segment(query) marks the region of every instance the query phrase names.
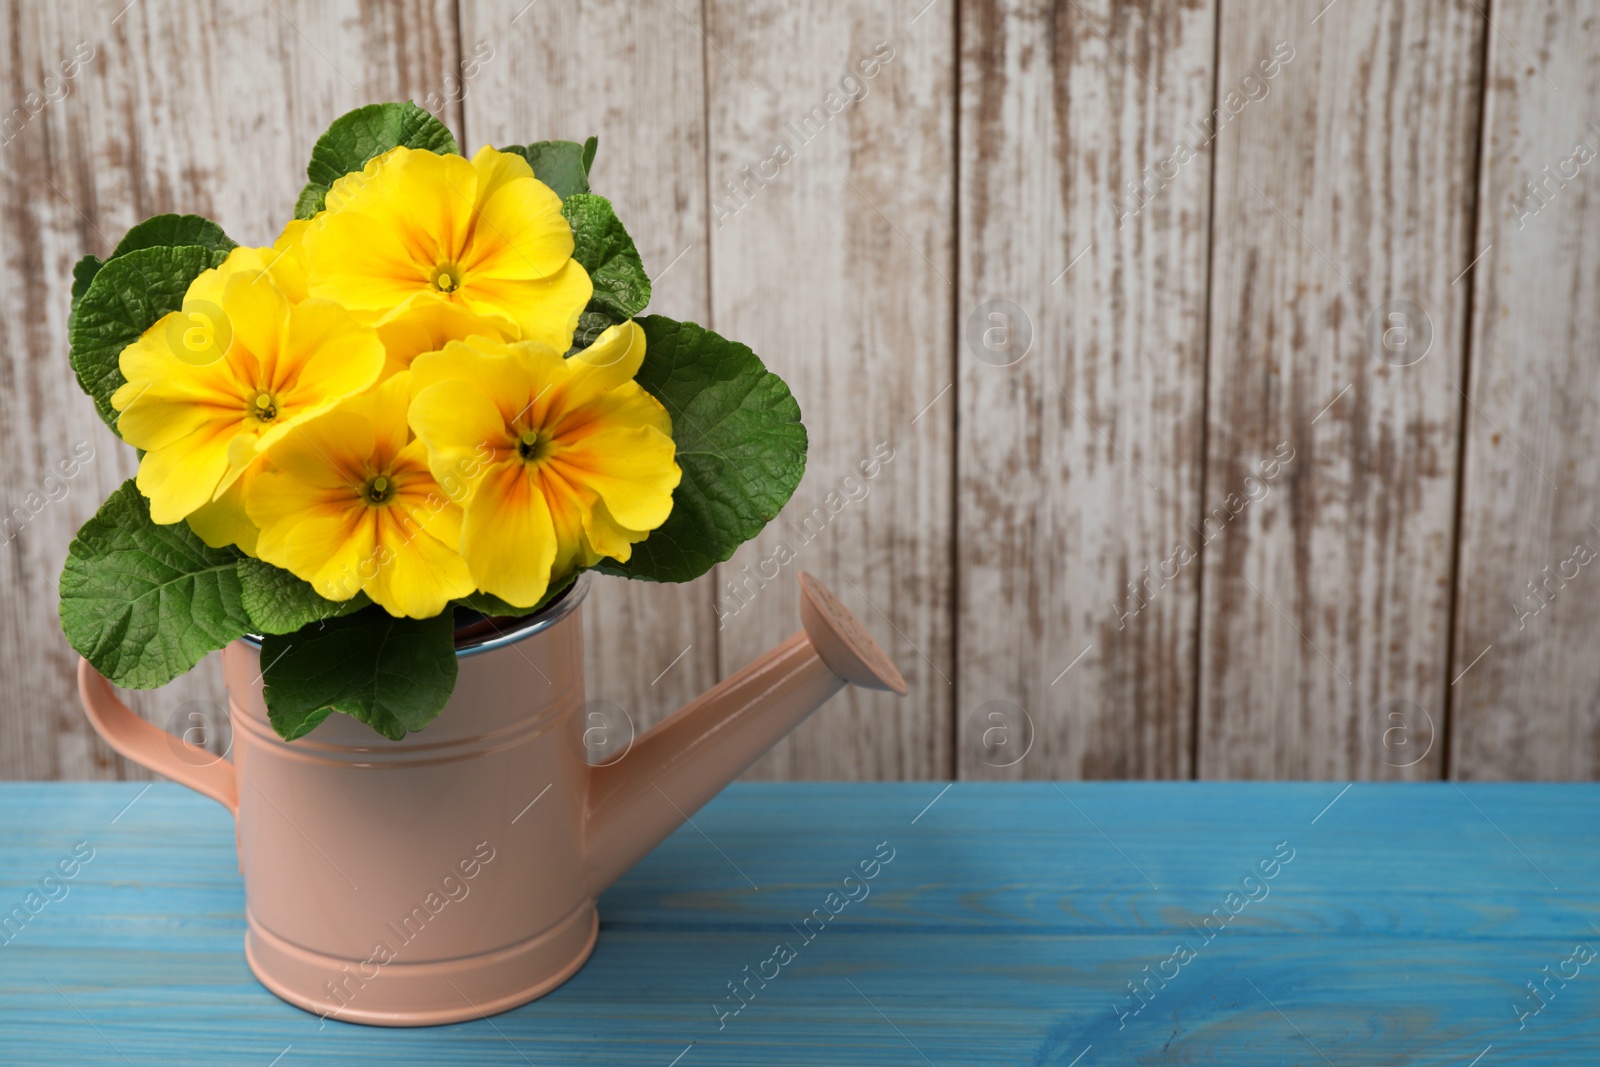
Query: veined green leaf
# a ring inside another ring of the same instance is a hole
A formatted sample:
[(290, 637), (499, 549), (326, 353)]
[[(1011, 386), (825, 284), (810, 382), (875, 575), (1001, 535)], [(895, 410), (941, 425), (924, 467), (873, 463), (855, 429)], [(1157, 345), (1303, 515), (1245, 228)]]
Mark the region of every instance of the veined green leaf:
[(681, 323), (659, 315), (637, 319), (647, 338), (646, 357), (635, 379), (664, 405), (671, 418), (677, 460), (683, 472), (668, 520), (634, 548), (629, 562), (604, 561), (597, 569), (630, 577), (671, 582), (690, 581), (731, 556), (738, 546), (756, 535), (786, 504), (804, 473), (807, 438), (797, 403), (781, 378), (767, 370), (751, 349), (691, 323)]
[(117, 245), (108, 261), (143, 248), (157, 247), (198, 246), (226, 254), (237, 246), (215, 222), (202, 216), (187, 214), (164, 214), (149, 218), (131, 228)]
[(287, 571), (255, 558), (245, 557), (238, 562), (243, 604), (256, 634), (289, 634), (308, 626), (358, 611), (372, 602), (362, 592), (347, 601), (329, 600), (318, 595), (311, 585)]
[(119, 254), (99, 268), (73, 311), (69, 331), (72, 364), (82, 388), (92, 398), (101, 417), (115, 432), (117, 413), (111, 406), (110, 397), (125, 381), (118, 362), (122, 350), (169, 312), (179, 310), (191, 281), (205, 270), (222, 264), (228, 250), (193, 245), (177, 246), (154, 245)]
[(457, 677), (452, 610), (426, 620), (395, 618), (376, 605), (292, 634), (266, 636), (261, 651), (269, 719), (279, 735), (290, 741), (311, 731), (333, 711), (351, 715), (394, 741), (431, 723), (448, 701)]
[(633, 241), (617, 218), (609, 201), (595, 194), (575, 193), (565, 199), (562, 210), (572, 227), (574, 238), (573, 258), (590, 274), (594, 289), (575, 336), (574, 347), (580, 349), (592, 344), (606, 328), (634, 317), (647, 306), (651, 296), (651, 285)]
[(591, 136), (583, 145), (567, 141), (544, 141), (523, 145), (505, 146), (501, 151), (514, 153), (523, 157), (533, 169), (534, 176), (553, 190), (565, 201), (570, 195), (589, 192), (588, 176), (597, 148), (597, 138)]
[(60, 582), (62, 627), (71, 645), (113, 683), (132, 688), (158, 688), (190, 669), (206, 655), (248, 632), (251, 622), (243, 607), (237, 568), (240, 555), (234, 548), (211, 549), (183, 523), (156, 525), (151, 519), (147, 502), (130, 479), (112, 494), (72, 541)]

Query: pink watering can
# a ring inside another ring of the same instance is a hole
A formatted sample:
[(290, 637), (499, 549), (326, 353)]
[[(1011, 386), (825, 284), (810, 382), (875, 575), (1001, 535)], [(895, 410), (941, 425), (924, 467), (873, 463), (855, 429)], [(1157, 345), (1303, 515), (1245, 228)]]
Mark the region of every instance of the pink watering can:
[(332, 715), (306, 737), (285, 743), (268, 724), (258, 646), (237, 640), (222, 653), (234, 736), (231, 763), (153, 726), (130, 711), (86, 660), (79, 667), (79, 692), (92, 725), (116, 752), (222, 803), (234, 816), (247, 901), (246, 956), (259, 981), (284, 1000), (325, 1017), (374, 1025), (417, 1026), (469, 1020), (507, 1010), (550, 992), (582, 967), (596, 942), (598, 895), (762, 754), (846, 684), (906, 694), (906, 684), (892, 662), (830, 591), (809, 574), (800, 574), (802, 630), (657, 725), (607, 766), (590, 765), (583, 742), (582, 578), (557, 604), (488, 638), (457, 631), (458, 681), (447, 707), (429, 728), (391, 743), (347, 715)]

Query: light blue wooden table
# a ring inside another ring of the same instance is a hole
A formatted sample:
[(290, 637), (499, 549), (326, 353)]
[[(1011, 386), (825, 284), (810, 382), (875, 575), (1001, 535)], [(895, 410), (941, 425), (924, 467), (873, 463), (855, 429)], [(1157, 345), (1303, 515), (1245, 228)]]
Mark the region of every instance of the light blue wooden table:
[[(0, 946), (0, 1063), (34, 1065), (511, 1065), (1024, 1064), (1413, 1065), (1600, 1064), (1600, 809), (1600, 785), (1028, 784), (735, 785), (604, 896), (599, 946), (585, 969), (551, 996), (491, 1020), (424, 1030), (384, 1030), (320, 1021), (279, 1001), (254, 981), (242, 958), (243, 902), (229, 819), (219, 806), (170, 785), (0, 784), (0, 909), (45, 900)], [(829, 913), (852, 869), (890, 851), (865, 896)], [(75, 849), (91, 856), (69, 880), (40, 884)]]

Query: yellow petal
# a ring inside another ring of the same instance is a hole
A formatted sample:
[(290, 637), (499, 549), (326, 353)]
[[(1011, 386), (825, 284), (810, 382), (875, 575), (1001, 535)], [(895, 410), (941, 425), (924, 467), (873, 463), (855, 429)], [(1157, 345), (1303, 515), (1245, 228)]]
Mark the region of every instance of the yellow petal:
[(221, 265), (203, 272), (192, 281), (186, 292), (186, 298), (205, 301), (218, 306), (222, 305), (225, 286), (234, 275), (242, 273), (255, 273), (268, 270), (268, 266), (277, 254), (274, 250), (239, 246), (231, 250)]
[(617, 426), (651, 426), (671, 437), (671, 421), (664, 407), (633, 380), (645, 357), (645, 337), (642, 329), (632, 321), (607, 329), (595, 343), (566, 362), (572, 369), (572, 380), (552, 406), (550, 426), (562, 439), (572, 439)]
[(309, 220), (290, 220), (272, 247), (271, 254), (263, 268), (270, 272), (274, 281), (289, 300), (295, 304), (309, 297), (303, 241), (304, 233), (313, 223)]
[(290, 308), (287, 329), (288, 344), (271, 372), (283, 419), (320, 411), (370, 386), (381, 372), (385, 358), (382, 344), (373, 328), (360, 325), (338, 306), (324, 300), (309, 300)]
[[(202, 366), (185, 360), (172, 350), (172, 334), (183, 330), (183, 321), (175, 313), (165, 316), (119, 354), (119, 366), (126, 381), (110, 398), (114, 409), (125, 413), (139, 405), (168, 403), (195, 407), (187, 416), (169, 410), (172, 422), (160, 421), (149, 415), (135, 417), (121, 434), (134, 446), (149, 449), (162, 447), (164, 443), (186, 435), (201, 422), (227, 414), (240, 417), (244, 411), (232, 366), (224, 360)], [(138, 439), (127, 437), (130, 430)]]
[(586, 539), (596, 556), (610, 557), (620, 562), (628, 562), (633, 544), (647, 537), (649, 530), (637, 530), (626, 527), (616, 521), (602, 500), (597, 500), (584, 514), (584, 530)]
[(420, 528), (453, 550), (459, 550), (462, 511), (457, 502), (445, 493), (429, 469), (426, 445), (420, 439), (411, 441), (399, 454), (390, 468), (396, 487), (395, 508), (406, 515), (408, 522), (419, 524)]
[[(373, 451), (376, 439), (371, 421), (346, 410), (333, 410), (296, 428), (271, 448), (269, 454), (271, 465), (311, 491), (353, 490), (365, 480), (367, 462)], [(257, 523), (264, 526), (279, 518), (256, 516), (251, 502), (251, 513)]]
[(157, 524), (170, 524), (180, 521), (211, 500), (228, 467), (228, 449), (232, 434), (208, 425), (159, 450), (148, 452), (142, 459), (136, 478), (136, 486), (149, 499), (152, 519)]
[(290, 307), (288, 301), (264, 272), (242, 271), (229, 277), (224, 288), (221, 306), (232, 332), (233, 344), (250, 352), (267, 367), (271, 367), (278, 356)]
[(431, 266), (441, 259), (457, 261), (469, 235), (478, 182), (477, 168), (459, 155), (410, 150), (395, 154), (369, 188), (355, 195), (347, 206), (351, 211), (366, 211), (380, 217), (393, 216), (411, 253)]
[(306, 235), (309, 291), (313, 297), (331, 299), (353, 310), (387, 311), (427, 288), (430, 266), (416, 259), (392, 221), (353, 211), (326, 216), (319, 229)]
[(407, 420), (411, 389), (409, 372), (401, 372), (363, 393), (342, 402), (337, 410), (361, 417), (369, 425), (372, 442), (369, 451), (370, 464), (375, 469), (387, 469), (407, 445), (411, 435)]
[(472, 158), (472, 165), (477, 177), (476, 198), (479, 203), (485, 202), (508, 183), (523, 179), (536, 179), (535, 172), (523, 156), (514, 152), (502, 152), (485, 143)]
[(537, 491), (522, 465), (505, 463), (490, 467), (466, 506), (462, 530), (462, 551), (478, 588), (520, 607), (533, 607), (546, 592), (556, 551), (556, 538), (551, 516), (543, 495)]
[(461, 306), (442, 300), (414, 301), (401, 313), (378, 324), (377, 331), (386, 351), (385, 376), (406, 369), (419, 354), (442, 350), (449, 341), (478, 336), (499, 342), (502, 336), (501, 325), (515, 326), (506, 320), (476, 315)]
[[(147, 451), (160, 450), (208, 426), (218, 433), (227, 425), (240, 425), (243, 421), (243, 404), (234, 403), (231, 410), (206, 398), (201, 399), (168, 390), (159, 391), (147, 382), (137, 384), (133, 397), (124, 399), (125, 410), (120, 413), (117, 424), (119, 434), (129, 444)], [(128, 386), (123, 386), (114, 397), (120, 396)]]
[(593, 566), (602, 554), (591, 551), (585, 532), (585, 516), (596, 501), (593, 494), (569, 482), (550, 464), (543, 464), (531, 472), (539, 491), (544, 495), (549, 510), (556, 539), (556, 552), (551, 565), (551, 581), (565, 577), (578, 567)]
[(593, 294), (592, 280), (582, 266), (570, 259), (565, 265), (547, 277), (535, 280), (492, 277), (475, 278), (460, 294), (465, 305), (475, 313), (488, 315), (500, 311), (512, 314), (519, 328), (522, 340), (538, 342), (564, 354), (570, 348), (579, 317)]
[(350, 486), (316, 485), (285, 471), (266, 471), (253, 478), (246, 494), (247, 513), (260, 529), (256, 549), (261, 559), (288, 570), (314, 586), (319, 594), (335, 600), (347, 600), (361, 590), (360, 563), (370, 560), (374, 542), (372, 525), (364, 522), (366, 509)]
[(412, 390), (415, 397), (434, 384), (452, 380), (469, 382), (491, 400), (501, 417), (502, 424), (508, 426), (522, 419), (538, 417), (541, 388), (536, 387), (551, 374), (562, 373), (561, 357), (552, 350), (543, 350), (536, 358), (523, 353), (520, 347), (490, 344), (475, 339), (472, 344), (449, 342), (443, 351), (419, 356), (412, 364)]
[[(383, 559), (376, 546), (376, 519), (371, 510), (358, 505), (341, 512), (329, 510), (308, 516), (292, 528), (282, 542), (283, 566), (312, 584), (319, 595), (332, 600), (347, 600), (368, 586), (382, 568)], [(298, 561), (304, 572), (295, 568)]]
[(277, 288), (289, 302), (294, 303), (307, 298), (303, 256), (299, 240), (309, 222), (297, 221), (290, 223), (272, 248), (257, 248), (242, 246), (234, 248), (219, 267), (204, 271), (191, 282), (186, 292), (184, 303), (185, 322), (190, 314), (200, 310), (212, 315), (222, 308), (226, 287), (235, 276), (244, 275), (253, 278), (265, 272), (268, 282)]
[(661, 403), (634, 382), (628, 382), (577, 407), (550, 413), (549, 424), (558, 438), (568, 445), (575, 445), (598, 433), (614, 429), (635, 429), (649, 427), (668, 437), (672, 437), (672, 423)]
[(457, 552), (428, 532), (423, 517), (411, 512), (398, 512), (392, 505), (378, 518), (379, 567), (364, 589), (373, 600), (393, 615), (425, 619), (439, 614), (450, 600), (467, 595), (477, 588), (465, 562)]
[(674, 445), (671, 438), (648, 426), (632, 429), (615, 429), (595, 434), (574, 445), (561, 444), (548, 462), (568, 480), (596, 492), (619, 523), (636, 530), (652, 530), (666, 520), (672, 505), (672, 493), (681, 478), (681, 471), (674, 459)]
[(214, 497), (229, 492), (246, 471), (260, 463), (270, 440), (252, 428), (230, 434), (227, 452), (228, 465), (214, 492)]
[(501, 153), (486, 147), (473, 159), (480, 191), (476, 205), (472, 244), (463, 250), (462, 265), (474, 281), (481, 277), (530, 280), (548, 277), (569, 262), (575, 245), (570, 225), (563, 215), (560, 196), (536, 178), (524, 159), (512, 153)]
[(372, 157), (360, 171), (349, 172), (334, 181), (324, 199), (324, 207), (329, 210), (337, 210), (345, 206), (351, 196), (371, 183), (378, 173), (392, 162), (409, 154), (413, 150), (401, 145)]
[(587, 400), (592, 392), (613, 389), (633, 379), (642, 365), (646, 352), (646, 339), (643, 329), (635, 322), (630, 320), (607, 328), (590, 346), (571, 357), (571, 362), (583, 383), (583, 391), (576, 393), (577, 403)]
[(218, 548), (233, 544), (248, 555), (256, 555), (259, 529), (249, 518), (245, 504), (246, 490), (253, 478), (264, 469), (264, 459), (248, 469), (214, 500), (202, 506), (188, 516), (187, 520), (192, 530), (210, 547)]

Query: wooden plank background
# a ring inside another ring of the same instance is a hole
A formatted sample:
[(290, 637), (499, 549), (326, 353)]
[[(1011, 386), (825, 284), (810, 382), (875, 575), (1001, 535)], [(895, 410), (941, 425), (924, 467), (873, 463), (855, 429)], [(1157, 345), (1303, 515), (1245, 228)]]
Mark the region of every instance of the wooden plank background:
[(1600, 73), (1593, 56), (1600, 11), (1592, 3), (1510, 1), (1496, 5), (1497, 32), (1488, 43), (1491, 92), (1486, 100), (1476, 240), (1481, 251), (1470, 331), (1471, 401), (1466, 407), (1459, 605), (1455, 620), (1456, 710), (1450, 755), (1457, 774), (1477, 778), (1592, 778), (1600, 773), (1600, 660), (1591, 649), (1600, 627), (1599, 571), (1586, 565), (1600, 549), (1600, 510), (1594, 506), (1600, 482), (1600, 425), (1595, 417), (1600, 390), (1600, 202), (1591, 183), (1600, 160)]
[[(616, 202), (657, 281), (654, 308), (745, 340), (792, 383), (812, 433), (808, 473), (785, 515), (714, 574), (684, 588), (597, 581), (587, 618), (593, 707), (641, 730), (796, 628), (795, 572), (813, 570), (882, 638), (912, 683), (909, 700), (857, 693), (836, 699), (751, 771), (767, 778), (1591, 778), (1600, 773), (1600, 662), (1587, 649), (1600, 617), (1591, 563), (1600, 557), (1597, 444), (1600, 247), (1600, 75), (1591, 61), (1600, 3), (1463, 0), (1211, 0), (1172, 6), (1101, 0), (919, 0), (796, 7), (771, 0), (423, 0), (204, 4), (5, 0), (0, 58), (0, 338), (0, 506), (10, 518), (0, 564), (0, 777), (143, 778), (89, 733), (72, 691), (73, 657), (57, 631), (55, 585), (70, 535), (134, 465), (77, 391), (65, 358), (70, 266), (84, 252), (107, 253), (128, 225), (164, 210), (210, 214), (241, 242), (267, 243), (288, 216), (311, 144), (333, 116), (365, 102), (411, 97), (439, 114), (467, 145), (599, 134), (596, 186)], [(220, 678), (207, 666), (138, 704), (153, 721), (182, 730), (221, 718)]]
[[(1463, 3), (1418, 0), (1382, 5), (1340, 3), (1313, 23), (1318, 8), (1260, 0), (1234, 7), (1219, 40), (1218, 92), (1248, 94), (1252, 67), (1276, 53), (1293, 56), (1218, 138), (1203, 525), (1216, 531), (1203, 556), (1198, 771), (1204, 777), (1439, 777), (1445, 746), (1423, 742), (1429, 719), (1443, 731), (1466, 287), (1451, 284), (1472, 259), (1470, 236), (1483, 17)], [(1376, 744), (1395, 727), (1418, 734), (1407, 746)], [(1376, 314), (1391, 347), (1370, 343)], [(1261, 464), (1281, 456), (1280, 472), (1266, 480)], [(1232, 493), (1246, 503), (1233, 515)]]
[(1204, 365), (1209, 160), (1193, 160), (1140, 211), (1120, 203), (1147, 165), (1171, 155), (1182, 121), (1210, 111), (1215, 5), (1154, 10), (1100, 0), (1061, 6), (1035, 0), (991, 0), (962, 5), (961, 315), (958, 321), (960, 538), (959, 769), (963, 777), (1189, 777), (1199, 567), (1191, 562), (1158, 586), (1146, 579), (1185, 535), (1198, 507)]

